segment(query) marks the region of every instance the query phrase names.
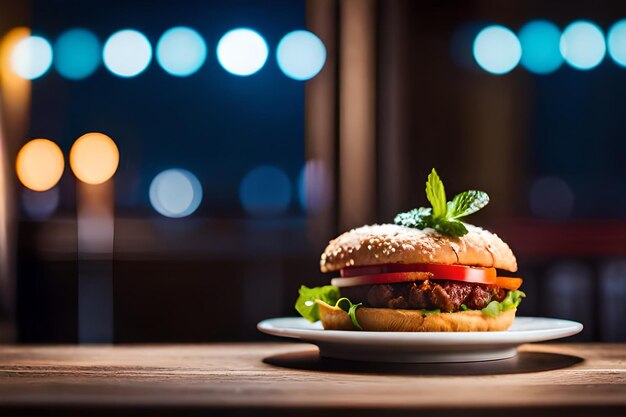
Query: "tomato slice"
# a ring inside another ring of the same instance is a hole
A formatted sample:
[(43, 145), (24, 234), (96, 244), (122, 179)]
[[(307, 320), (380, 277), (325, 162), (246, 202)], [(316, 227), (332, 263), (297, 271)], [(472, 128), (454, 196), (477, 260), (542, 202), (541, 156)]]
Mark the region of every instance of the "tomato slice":
[(429, 279), (451, 280), (492, 285), (496, 285), (496, 272), (495, 268), (491, 268), (471, 267), (459, 265), (425, 264), (388, 264), (377, 266), (353, 267), (342, 270), (342, 278), (335, 278), (331, 281), (332, 285), (343, 287), (363, 285), (369, 285), (389, 283), (406, 282)]
[(496, 268), (471, 267), (462, 265), (452, 265), (421, 263), (419, 264), (388, 264), (369, 266), (361, 266), (346, 268), (341, 270), (341, 277), (349, 277), (369, 275), (375, 275), (402, 272), (427, 272), (433, 274), (432, 279), (444, 279), (489, 284), (495, 284), (496, 280)]
[(411, 282), (421, 280), (432, 279), (432, 274), (423, 272), (398, 272), (394, 273), (388, 273), (368, 275), (339, 278), (333, 278), (330, 284), (339, 287), (346, 287), (364, 285), (369, 285), (393, 283), (406, 282)]
[(332, 279), (331, 284), (338, 287), (344, 287), (405, 282), (409, 282), (430, 279), (452, 280), (491, 285), (495, 285), (501, 288), (509, 290), (517, 290), (522, 284), (522, 278), (510, 277), (497, 277), (495, 268), (472, 267), (460, 265), (422, 264), (383, 264), (385, 265), (363, 266), (346, 268), (341, 270), (341, 277)]
[(496, 285), (501, 288), (509, 290), (516, 290), (521, 286), (523, 281), (522, 278), (508, 277), (497, 277), (496, 280)]

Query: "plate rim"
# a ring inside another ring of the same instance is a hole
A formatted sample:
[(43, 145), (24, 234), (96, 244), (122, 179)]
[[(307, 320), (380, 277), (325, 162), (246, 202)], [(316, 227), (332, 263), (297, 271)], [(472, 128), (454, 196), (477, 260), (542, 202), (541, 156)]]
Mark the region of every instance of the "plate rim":
[(520, 316), (515, 318), (526, 320), (538, 319), (559, 322), (564, 327), (556, 329), (543, 329), (510, 331), (480, 332), (367, 332), (315, 329), (279, 328), (273, 324), (280, 320), (307, 320), (299, 317), (279, 317), (262, 320), (257, 325), (257, 329), (263, 333), (275, 336), (309, 341), (314, 343), (318, 342), (331, 343), (369, 343), (385, 341), (399, 345), (440, 342), (456, 342), (477, 345), (493, 344), (493, 343), (513, 345), (559, 339), (580, 333), (584, 327), (582, 323), (571, 320), (557, 318)]

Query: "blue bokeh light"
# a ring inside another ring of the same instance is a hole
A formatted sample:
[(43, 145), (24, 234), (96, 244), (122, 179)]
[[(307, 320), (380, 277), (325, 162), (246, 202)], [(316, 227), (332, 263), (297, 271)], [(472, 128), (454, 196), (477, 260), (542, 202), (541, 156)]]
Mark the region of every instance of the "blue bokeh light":
[(528, 71), (539, 74), (547, 74), (555, 71), (563, 64), (563, 57), (560, 51), (560, 45), (561, 31), (554, 23), (544, 20), (533, 20), (524, 25), (519, 32), (519, 38), (522, 48), (521, 63)]
[(165, 32), (161, 37), (157, 44), (156, 51), (156, 57), (158, 62), (163, 69), (171, 75), (183, 77), (188, 76), (196, 72), (204, 63), (206, 59), (207, 48), (203, 39), (195, 30), (185, 27), (175, 27)]
[(562, 55), (567, 63), (574, 68), (581, 70), (588, 70), (593, 68), (600, 64), (606, 53), (606, 47), (604, 35), (600, 28), (596, 25), (587, 21), (576, 21), (567, 26), (563, 32), (560, 41), (560, 50)]
[(60, 199), (60, 194), (59, 187), (57, 186), (45, 191), (35, 191), (25, 188), (22, 192), (22, 202), (23, 208), (30, 218), (38, 221), (42, 221), (47, 219), (55, 212), (59, 205)]
[(301, 171), (298, 180), (298, 198), (300, 205), (306, 212), (316, 214), (328, 208), (330, 201), (330, 192), (331, 188), (330, 179), (327, 173), (325, 166), (321, 160), (308, 160)]
[(474, 58), (481, 68), (490, 73), (499, 75), (508, 73), (516, 67), (520, 60), (522, 52), (520, 43), (516, 35), (507, 28), (499, 25), (494, 25), (484, 28), (477, 36), (473, 45), (473, 50)]
[(164, 216), (174, 218), (186, 217), (196, 211), (202, 201), (203, 193), (201, 185), (199, 181), (195, 175), (188, 171), (183, 169), (172, 168), (161, 172), (154, 178), (150, 186), (149, 193), (149, 197), (151, 204), (155, 210)]
[(54, 64), (56, 69), (63, 77), (75, 80), (84, 79), (93, 73), (97, 68), (101, 61), (101, 46), (97, 37), (91, 32), (87, 30), (78, 28), (65, 31), (56, 41), (54, 47)]
[(117, 32), (111, 35), (104, 45), (103, 55), (104, 63), (108, 70), (114, 74), (121, 77), (132, 77), (136, 76), (145, 70), (148, 66), (152, 57), (152, 48), (147, 38), (140, 32), (134, 30), (126, 29)]
[(229, 31), (223, 35), (218, 43), (216, 51), (218, 60), (221, 66), (227, 71), (232, 74), (240, 76), (248, 76), (254, 74), (262, 68), (267, 60), (269, 52), (267, 44), (262, 36), (257, 32), (253, 30), (245, 28), (239, 28)]
[(320, 72), (324, 65), (326, 60), (326, 49), (322, 41), (314, 34), (308, 31), (302, 30), (298, 30), (289, 33), (282, 38), (277, 47), (276, 55), (278, 66), (285, 75), (293, 79), (301, 81), (311, 79)]
[(51, 66), (53, 54), (51, 45), (45, 38), (38, 36), (29, 36), (20, 40), (15, 46), (11, 54), (10, 62), (12, 70), (19, 76), (25, 79), (32, 80), (36, 79), (44, 75)]
[(531, 212), (537, 217), (555, 220), (562, 220), (567, 218), (572, 214), (575, 203), (575, 196), (571, 187), (563, 180), (557, 177), (548, 176), (540, 178), (533, 182), (530, 190), (529, 201)]
[(626, 18), (615, 23), (610, 29), (607, 36), (608, 50), (611, 57), (619, 66), (626, 66)]
[(244, 208), (249, 214), (257, 216), (269, 216), (281, 214), (287, 210), (291, 201), (292, 195), (292, 191), (290, 181), (285, 172), (278, 168), (272, 166), (264, 165), (251, 170), (243, 179), (240, 186), (240, 199)]

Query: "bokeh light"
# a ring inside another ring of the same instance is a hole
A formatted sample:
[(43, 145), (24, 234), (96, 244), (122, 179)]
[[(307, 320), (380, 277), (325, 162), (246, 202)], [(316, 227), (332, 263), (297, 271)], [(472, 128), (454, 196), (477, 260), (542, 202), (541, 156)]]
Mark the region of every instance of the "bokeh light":
[(622, 321), (622, 317), (626, 316), (626, 288), (626, 260), (623, 258), (603, 261), (599, 278), (599, 293), (603, 299), (599, 306), (602, 319), (602, 336), (604, 341), (611, 342), (626, 341), (626, 327)]
[(607, 37), (608, 51), (612, 59), (620, 66), (626, 66), (626, 18), (615, 23), (610, 29)]
[(30, 28), (24, 27), (15, 27), (3, 35), (0, 39), (0, 89), (2, 97), (2, 102), (6, 104), (2, 106), (4, 128), (7, 129), (6, 123), (11, 123), (15, 126), (28, 126), (29, 123), (28, 118), (31, 112), (31, 97), (32, 83), (28, 80), (16, 74), (12, 67), (12, 56), (16, 45), (31, 34)]
[(64, 158), (61, 149), (53, 142), (47, 139), (33, 139), (24, 145), (18, 153), (16, 160), (16, 171), (18, 178), (23, 185), (28, 188), (35, 191), (44, 191), (48, 190), (56, 185), (62, 176), (64, 169)]
[(240, 76), (248, 76), (253, 74), (260, 70), (264, 65), (267, 59), (269, 52), (267, 44), (261, 35), (257, 32), (253, 30), (245, 28), (238, 28), (230, 31), (223, 35), (218, 43), (216, 52), (219, 63), (225, 70), (232, 74)]
[(330, 191), (331, 183), (325, 166), (322, 161), (316, 160), (309, 160), (302, 169), (298, 181), (298, 199), (302, 208), (309, 213), (316, 213), (320, 212), (329, 206), (330, 200)]
[(575, 198), (574, 193), (569, 185), (563, 180), (557, 177), (549, 176), (540, 178), (533, 183), (530, 190), (529, 201), (532, 214), (540, 218), (555, 220), (562, 220), (571, 216), (574, 208)]
[(149, 197), (151, 204), (156, 211), (164, 216), (174, 218), (179, 218), (187, 216), (196, 211), (202, 201), (203, 193), (201, 185), (197, 177), (187, 170), (179, 169), (168, 169), (158, 174), (151, 183), (149, 191)]
[(123, 77), (132, 77), (136, 76), (145, 70), (151, 61), (152, 55), (152, 48), (147, 38), (141, 33), (135, 30), (126, 29), (117, 32), (111, 35), (104, 45), (103, 56), (105, 66), (114, 74)]
[(505, 27), (497, 25), (493, 25), (485, 28), (478, 34), (474, 42), (473, 49), (474, 58), (481, 68), (490, 73), (499, 75), (507, 73), (514, 69), (520, 61), (522, 52), (521, 45), (516, 35), (511, 31)]
[(83, 135), (74, 142), (70, 151), (69, 160), (72, 171), (79, 180), (89, 184), (98, 184), (103, 183), (110, 179), (116, 171), (119, 164), (119, 151), (114, 141), (109, 137), (101, 133), (94, 132)]
[(85, 29), (76, 28), (65, 31), (56, 41), (54, 45), (54, 64), (56, 69), (63, 77), (75, 80), (84, 79), (93, 73), (97, 68), (101, 61), (101, 46), (99, 41), (95, 34)]
[(282, 38), (278, 45), (276, 55), (278, 65), (282, 72), (289, 77), (296, 80), (307, 80), (312, 78), (319, 73), (323, 67), (326, 60), (326, 49), (322, 41), (314, 34), (308, 31), (302, 30), (298, 30), (289, 33)]
[(184, 77), (195, 73), (205, 62), (207, 50), (206, 45), (203, 39), (195, 30), (185, 27), (175, 27), (165, 32), (161, 37), (157, 44), (156, 51), (156, 57), (158, 62), (163, 69), (171, 75)]
[(591, 308), (581, 308), (580, 300), (584, 299), (594, 292), (595, 283), (594, 282), (596, 277), (589, 266), (580, 261), (563, 260), (552, 262), (543, 275), (545, 279), (541, 286), (542, 296), (551, 301), (543, 305), (543, 313), (548, 317), (560, 317), (587, 323), (593, 322), (590, 316)]
[(600, 28), (596, 25), (587, 21), (576, 21), (567, 26), (563, 32), (560, 41), (560, 50), (562, 55), (567, 63), (574, 68), (581, 70), (588, 70), (597, 66), (603, 59), (606, 53), (606, 47), (604, 35)]
[(25, 188), (22, 193), (22, 206), (27, 215), (32, 219), (40, 221), (47, 219), (52, 215), (59, 206), (60, 196), (59, 187), (54, 187), (46, 191), (37, 192)]
[(17, 43), (14, 48), (11, 58), (11, 67), (16, 74), (23, 78), (31, 80), (37, 79), (45, 74), (51, 66), (53, 54), (51, 45), (45, 38), (38, 36), (28, 36)]
[(519, 38), (522, 48), (521, 64), (531, 72), (539, 74), (547, 74), (555, 71), (563, 64), (563, 57), (560, 51), (560, 45), (561, 31), (554, 23), (544, 20), (533, 20), (524, 25), (519, 32)]
[(244, 208), (249, 214), (257, 216), (271, 216), (281, 214), (287, 210), (291, 201), (292, 193), (290, 181), (285, 172), (278, 168), (272, 166), (264, 165), (253, 169), (243, 179), (240, 186), (240, 199)]

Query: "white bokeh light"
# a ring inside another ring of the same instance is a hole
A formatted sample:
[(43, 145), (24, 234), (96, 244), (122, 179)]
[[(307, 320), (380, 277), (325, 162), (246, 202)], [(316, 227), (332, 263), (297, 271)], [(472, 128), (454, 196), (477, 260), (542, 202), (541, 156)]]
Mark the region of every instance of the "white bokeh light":
[(606, 53), (606, 45), (604, 35), (601, 29), (596, 25), (587, 21), (576, 21), (567, 26), (562, 34), (560, 42), (560, 50), (566, 62), (574, 68), (581, 70), (588, 70), (593, 68), (600, 64)]
[(103, 56), (104, 63), (108, 70), (121, 77), (132, 77), (136, 76), (145, 70), (148, 66), (152, 57), (152, 48), (147, 38), (138, 31), (128, 29), (119, 31), (110, 36), (104, 45)]
[(166, 170), (158, 174), (153, 180), (150, 186), (149, 193), (149, 198), (152, 205), (155, 210), (164, 216), (174, 218), (179, 218), (187, 216), (196, 211), (202, 200), (203, 194), (201, 185), (196, 176), (187, 170), (174, 168)]
[(616, 63), (622, 67), (626, 67), (626, 18), (615, 23), (610, 29), (608, 33), (607, 40), (609, 54)]
[(37, 36), (29, 36), (19, 41), (15, 46), (11, 55), (11, 69), (19, 76), (29, 80), (33, 80), (38, 78), (45, 74), (51, 66), (53, 54), (51, 45), (45, 38)]
[(473, 46), (473, 50), (474, 58), (481, 68), (490, 73), (500, 75), (505, 74), (513, 70), (518, 64), (521, 58), (522, 52), (520, 41), (512, 31), (505, 27), (497, 25), (487, 27), (480, 31), (475, 40)]
[(278, 65), (282, 72), (289, 77), (296, 80), (307, 80), (312, 78), (320, 72), (323, 67), (326, 60), (326, 49), (322, 41), (314, 34), (308, 31), (302, 30), (298, 30), (289, 33), (282, 38), (278, 45), (276, 55)]
[(267, 44), (261, 35), (257, 32), (253, 30), (245, 28), (238, 28), (230, 31), (223, 35), (218, 43), (216, 51), (218, 60), (221, 66), (227, 71), (232, 74), (240, 76), (248, 76), (254, 74), (262, 68), (267, 60), (269, 52)]
[(157, 44), (156, 51), (156, 57), (158, 62), (163, 69), (171, 75), (183, 77), (188, 76), (196, 72), (202, 66), (206, 59), (207, 48), (203, 39), (195, 30), (185, 27), (175, 27), (165, 32), (161, 37)]

